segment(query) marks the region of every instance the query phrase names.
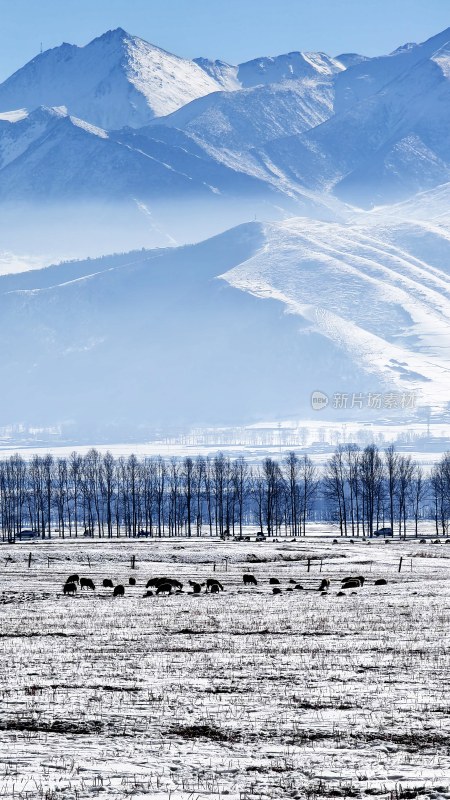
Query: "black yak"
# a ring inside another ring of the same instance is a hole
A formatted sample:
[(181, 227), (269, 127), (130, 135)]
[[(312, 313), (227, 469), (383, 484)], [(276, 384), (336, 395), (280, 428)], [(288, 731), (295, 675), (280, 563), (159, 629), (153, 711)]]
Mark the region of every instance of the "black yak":
[(80, 584), (81, 590), (84, 588), (95, 590), (95, 586), (93, 582), (90, 578), (83, 578), (83, 576), (80, 580)]
[(164, 582), (159, 584), (156, 590), (156, 594), (169, 594), (169, 596), (172, 592), (172, 584), (168, 582)]
[[(223, 585), (216, 579), (212, 578), (206, 580), (206, 592), (210, 591), (214, 591), (215, 592), (219, 590), (222, 591), (224, 590)], [(217, 586), (219, 588), (213, 590), (213, 586)]]

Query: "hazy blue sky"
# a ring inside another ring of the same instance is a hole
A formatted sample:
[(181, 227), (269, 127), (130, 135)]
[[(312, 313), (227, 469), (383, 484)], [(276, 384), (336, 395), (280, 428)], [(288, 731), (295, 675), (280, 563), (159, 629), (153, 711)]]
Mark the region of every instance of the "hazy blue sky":
[(450, 25), (450, 0), (0, 0), (0, 81), (6, 77), (39, 52), (41, 42), (44, 49), (59, 45), (64, 41), (82, 45), (109, 29), (120, 27), (170, 51), (186, 57), (206, 56), (219, 58), (235, 63), (264, 54), (273, 55), (293, 50), (321, 50), (333, 55), (343, 52), (355, 51), (371, 55), (387, 52), (408, 41), (422, 41)]

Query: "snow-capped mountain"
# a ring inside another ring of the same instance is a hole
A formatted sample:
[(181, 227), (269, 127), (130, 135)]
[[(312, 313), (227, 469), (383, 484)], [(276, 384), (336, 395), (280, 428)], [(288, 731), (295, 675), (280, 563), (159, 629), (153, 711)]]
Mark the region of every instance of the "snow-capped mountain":
[(365, 206), (399, 201), (419, 191), (433, 187), (450, 179), (450, 149), (448, 145), (450, 124), (450, 45), (422, 59), (382, 89), (352, 106), (348, 111), (332, 116), (321, 125), (299, 136), (272, 141), (267, 147), (268, 156), (289, 178), (313, 189), (333, 190), (341, 199), (354, 204)]
[(119, 28), (96, 38), (83, 48), (66, 43), (40, 54), (0, 85), (0, 112), (20, 108), (32, 110), (40, 106), (64, 106), (70, 114), (105, 129), (119, 128), (126, 126), (138, 127), (147, 123), (154, 117), (170, 113), (193, 99), (221, 88), (221, 84), (193, 62), (171, 54)]
[(229, 90), (302, 78), (331, 76), (344, 69), (343, 65), (322, 53), (291, 53), (273, 58), (262, 58), (236, 66), (200, 58), (192, 61), (178, 57), (118, 28), (102, 35), (83, 47), (65, 43), (38, 55), (0, 85), (0, 113), (22, 108), (31, 111), (39, 106), (62, 107), (70, 114), (107, 130), (128, 126), (139, 127), (146, 124), (153, 118), (167, 115), (195, 99), (222, 89)]
[[(221, 61), (180, 59), (121, 30), (111, 31), (82, 48), (65, 44), (39, 55), (0, 86), (0, 199), (85, 197), (86, 193), (110, 199), (133, 197), (139, 201), (160, 191), (164, 197), (207, 192), (253, 198), (254, 194), (278, 192), (282, 209), (286, 198), (301, 200), (300, 212), (305, 213), (304, 197), (310, 193), (334, 194), (346, 203), (363, 206), (398, 201), (450, 179), (450, 158), (447, 146), (449, 123), (450, 28), (423, 43), (402, 46), (388, 56), (371, 59), (352, 53), (334, 59), (322, 53), (293, 52), (273, 57), (263, 57), (235, 66)], [(44, 123), (41, 105), (50, 108), (51, 124)], [(321, 206), (315, 197), (312, 206)]]

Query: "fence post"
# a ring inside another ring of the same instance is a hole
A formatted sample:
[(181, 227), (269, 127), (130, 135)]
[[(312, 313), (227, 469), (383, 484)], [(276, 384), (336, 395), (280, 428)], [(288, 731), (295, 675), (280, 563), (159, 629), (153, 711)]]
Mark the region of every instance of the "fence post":
[(307, 565), (307, 571), (309, 574), (310, 570), (311, 560), (309, 556), (308, 558)]
[(399, 574), (401, 572), (403, 557), (400, 557), (399, 566), (398, 565), (398, 570)]
[(31, 564), (32, 556), (32, 552), (29, 552), (28, 561), (28, 568), (30, 568)]
[(135, 569), (135, 555), (132, 555), (131, 558), (131, 569)]
[(216, 563), (214, 560), (213, 565), (213, 572), (217, 571), (216, 570)]

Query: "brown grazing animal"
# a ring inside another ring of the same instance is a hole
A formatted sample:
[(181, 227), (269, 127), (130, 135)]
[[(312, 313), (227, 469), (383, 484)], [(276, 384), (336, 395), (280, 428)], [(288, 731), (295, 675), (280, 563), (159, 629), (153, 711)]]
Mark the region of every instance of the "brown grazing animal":
[(90, 578), (83, 578), (83, 576), (80, 580), (80, 586), (81, 590), (84, 588), (88, 589), (95, 590), (95, 586), (93, 582)]
[(191, 586), (193, 590), (193, 594), (198, 594), (201, 592), (201, 588), (202, 584), (189, 580), (188, 582), (190, 586)]
[(269, 584), (274, 585), (275, 585), (280, 583), (279, 579), (272, 577), (269, 580)]
[(104, 579), (102, 583), (103, 587), (106, 588), (113, 588), (113, 583), (111, 579)]
[(132, 577), (129, 577), (128, 581), (130, 586), (135, 586), (136, 584), (136, 578)]
[(281, 588), (277, 587), (273, 587), (272, 591), (274, 595), (275, 594), (281, 594), (282, 591)]
[(300, 584), (296, 584), (294, 588), (297, 590), (303, 590), (303, 586)]
[(375, 585), (387, 585), (387, 580), (385, 579), (378, 579), (375, 581)]
[(244, 574), (243, 577), (243, 581), (244, 585), (257, 585), (257, 580), (254, 575), (250, 574)]
[(124, 586), (119, 584), (114, 588), (113, 595), (115, 597), (120, 596), (124, 596), (125, 593)]
[(64, 586), (63, 589), (63, 594), (65, 595), (67, 594), (72, 595), (76, 593), (77, 589), (76, 583), (67, 581)]
[(78, 574), (74, 574), (70, 576), (67, 579), (66, 583), (79, 583), (79, 576)]
[(321, 591), (328, 590), (330, 587), (330, 581), (328, 578), (323, 578), (319, 587), (319, 591)]
[(213, 593), (219, 593), (220, 590), (219, 585), (218, 583), (211, 585), (210, 592)]

